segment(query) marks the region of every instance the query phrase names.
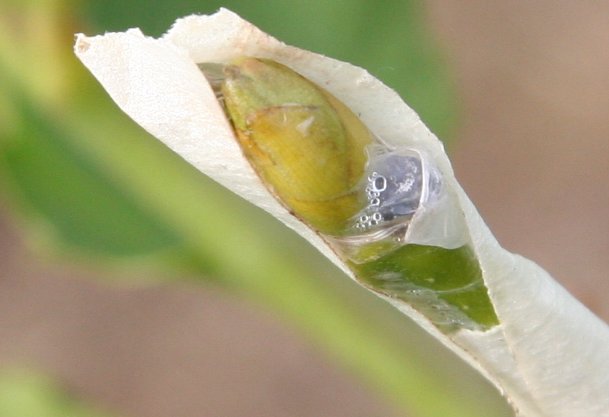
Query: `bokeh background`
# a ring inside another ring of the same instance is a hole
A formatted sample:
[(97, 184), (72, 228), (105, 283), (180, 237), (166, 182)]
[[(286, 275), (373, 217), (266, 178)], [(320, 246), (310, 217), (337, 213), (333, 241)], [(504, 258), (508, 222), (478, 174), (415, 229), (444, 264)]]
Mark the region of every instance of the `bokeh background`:
[(530, 2), (432, 0), (424, 1), (284, 1), (4, 0), (0, 5), (0, 417), (37, 416), (363, 416), (511, 416), (511, 412), (493, 388), (408, 321), (354, 285), (291, 232), (194, 171), (123, 116), (72, 55), (73, 32), (93, 34), (139, 26), (149, 35), (160, 36), (178, 16), (228, 7), (285, 42), (361, 65), (396, 89), (446, 143), (460, 181), (502, 244), (540, 263), (596, 314), (608, 322), (609, 212), (609, 3), (538, 0)]

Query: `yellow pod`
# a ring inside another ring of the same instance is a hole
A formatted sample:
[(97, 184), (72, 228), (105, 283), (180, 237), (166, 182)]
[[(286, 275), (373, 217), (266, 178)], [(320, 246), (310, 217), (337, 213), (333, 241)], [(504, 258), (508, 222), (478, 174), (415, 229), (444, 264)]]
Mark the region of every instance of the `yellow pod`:
[(324, 90), (287, 67), (273, 61), (248, 57), (241, 57), (225, 67), (220, 89), (228, 116), (232, 123), (244, 154), (264, 182), (291, 212), (318, 231), (325, 234), (338, 235), (345, 233), (352, 219), (365, 203), (357, 189), (365, 171), (367, 158), (365, 147), (372, 142), (372, 135), (359, 119), (344, 105)]

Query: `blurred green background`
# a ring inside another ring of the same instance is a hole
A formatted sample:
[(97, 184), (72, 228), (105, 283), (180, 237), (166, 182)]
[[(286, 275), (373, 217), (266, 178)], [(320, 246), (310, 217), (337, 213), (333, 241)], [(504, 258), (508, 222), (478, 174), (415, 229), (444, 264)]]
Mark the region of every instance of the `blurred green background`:
[[(471, 127), (457, 125), (460, 112), (472, 113), (467, 91), (457, 95), (458, 85), (476, 84), (463, 69), (450, 66), (437, 38), (452, 39), (451, 26), (437, 32), (429, 23), (430, 8), (436, 22), (452, 22), (465, 33), (455, 45), (467, 58), (468, 48), (467, 14), (443, 2), (343, 0), (325, 1), (152, 1), (134, 0), (80, 1), (8, 0), (0, 8), (0, 417), (38, 415), (95, 416), (103, 409), (117, 416), (281, 415), (412, 416), (510, 416), (510, 410), (492, 387), (402, 316), (356, 286), (305, 243), (268, 216), (219, 187), (173, 155), (120, 112), (72, 54), (73, 33), (95, 34), (138, 27), (151, 36), (160, 36), (177, 17), (193, 13), (209, 13), (226, 6), (283, 41), (362, 66), (397, 90), (456, 154), (457, 169), (467, 164), (458, 152), (468, 145), (452, 139)], [(483, 214), (496, 213), (492, 206), (482, 206)], [(479, 5), (479, 17), (490, 12)]]

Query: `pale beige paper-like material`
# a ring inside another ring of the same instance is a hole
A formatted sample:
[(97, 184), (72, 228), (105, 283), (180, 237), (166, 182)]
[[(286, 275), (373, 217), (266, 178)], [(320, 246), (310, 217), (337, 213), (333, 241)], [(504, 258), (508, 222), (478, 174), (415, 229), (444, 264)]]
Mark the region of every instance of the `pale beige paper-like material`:
[[(226, 62), (238, 56), (246, 55), (272, 59), (293, 69), (327, 90), (352, 109), (374, 134), (391, 144), (412, 146), (425, 152), (442, 172), (445, 183), (453, 197), (451, 215), (465, 221), (484, 273), (484, 279), (501, 324), (486, 332), (462, 330), (449, 337), (441, 333), (423, 317), (407, 305), (397, 300), (386, 299), (417, 322), (482, 373), (498, 387), (521, 415), (532, 417), (609, 417), (609, 328), (572, 297), (542, 269), (526, 259), (509, 253), (500, 247), (455, 179), (441, 144), (397, 94), (365, 71), (352, 65), (283, 44), (228, 10), (223, 9), (213, 15), (188, 17), (178, 20), (168, 33), (159, 39), (147, 38), (138, 29), (92, 37), (78, 35), (74, 51), (121, 108), (139, 124), (198, 169), (239, 195), (269, 212), (305, 238), (352, 278), (352, 274), (320, 237), (288, 212), (266, 189), (242, 154), (228, 122), (211, 88), (196, 64), (208, 62)], [(409, 238), (411, 242), (433, 244), (436, 234), (433, 213), (420, 214)]]

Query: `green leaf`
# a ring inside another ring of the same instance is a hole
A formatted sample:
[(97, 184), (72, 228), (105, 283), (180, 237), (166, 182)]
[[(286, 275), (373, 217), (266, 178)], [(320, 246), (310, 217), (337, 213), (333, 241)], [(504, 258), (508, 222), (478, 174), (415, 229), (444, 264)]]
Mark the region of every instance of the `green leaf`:
[(421, 312), (446, 333), (464, 327), (481, 327), (486, 329), (499, 324), (482, 277), (482, 272), (473, 251), (467, 245), (452, 250), (439, 247), (409, 244), (393, 251), (377, 259), (360, 264), (351, 262), (350, 266), (364, 282), (376, 291), (405, 301)]
[(19, 196), (27, 211), (45, 224), (41, 227), (50, 232), (57, 242), (83, 251), (105, 256), (138, 256), (179, 246), (181, 241), (175, 233), (157, 222), (144, 207), (136, 202), (116, 184), (110, 173), (104, 171), (85, 155), (74, 149), (66, 139), (67, 132), (59, 130), (51, 120), (45, 120), (45, 116), (35, 110), (24, 100), (16, 99), (24, 121), (0, 150), (0, 167), (4, 172), (5, 179)]

